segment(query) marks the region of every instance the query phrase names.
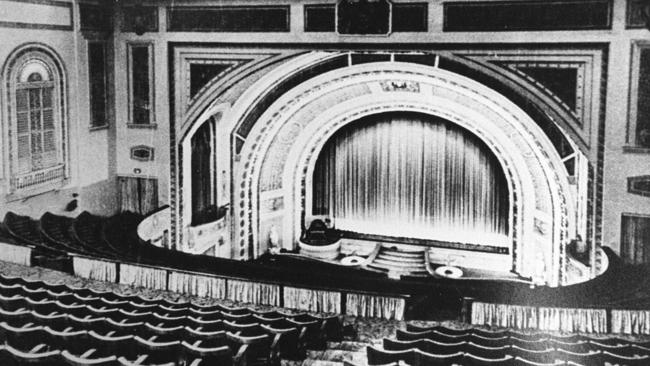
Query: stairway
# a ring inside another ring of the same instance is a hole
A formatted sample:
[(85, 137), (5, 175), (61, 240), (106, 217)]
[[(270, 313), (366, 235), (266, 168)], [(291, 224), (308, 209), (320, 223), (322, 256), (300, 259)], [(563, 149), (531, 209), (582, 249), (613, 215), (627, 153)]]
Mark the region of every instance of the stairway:
[(395, 246), (382, 245), (374, 258), (367, 265), (368, 268), (397, 274), (401, 276), (428, 276), (429, 274), (426, 268), (425, 249), (417, 250), (405, 250)]

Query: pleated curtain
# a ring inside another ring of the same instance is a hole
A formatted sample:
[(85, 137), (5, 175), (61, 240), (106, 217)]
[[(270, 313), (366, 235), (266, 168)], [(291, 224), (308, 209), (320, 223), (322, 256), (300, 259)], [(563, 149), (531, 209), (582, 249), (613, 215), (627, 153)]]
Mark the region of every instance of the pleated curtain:
[(4, 243), (0, 243), (0, 260), (2, 261), (24, 265), (29, 266), (31, 265), (31, 250), (29, 247), (20, 245), (15, 245)]
[(617, 333), (637, 335), (646, 335), (650, 334), (650, 310), (612, 310), (611, 315), (611, 319), (612, 333)]
[(605, 309), (588, 309), (574, 308), (540, 307), (474, 302), (472, 306), (471, 323), (477, 325), (486, 325), (517, 329), (531, 329), (547, 331), (577, 332), (590, 333), (607, 333), (607, 313)]
[(229, 300), (247, 303), (280, 306), (280, 286), (271, 284), (267, 284), (256, 282), (233, 280), (228, 279), (227, 282), (227, 296)]
[(165, 270), (134, 265), (122, 264), (120, 267), (120, 276), (119, 283), (130, 285), (137, 287), (144, 287), (152, 289), (165, 290), (167, 285), (167, 271)]
[(341, 313), (341, 292), (316, 290), (285, 286), (283, 290), (284, 302), (284, 307), (315, 312), (332, 313)]
[(404, 298), (389, 297), (350, 293), (346, 295), (346, 314), (348, 315), (373, 318), (378, 318), (398, 320), (403, 320), (405, 307), (406, 304)]
[(201, 275), (189, 273), (174, 272), (170, 272), (168, 279), (168, 290), (179, 293), (195, 296), (223, 299), (226, 297), (226, 279)]
[(78, 257), (73, 257), (73, 271), (76, 276), (89, 279), (101, 281), (112, 282), (116, 282), (117, 267), (117, 263)]
[(389, 114), (372, 115), (339, 131), (326, 144), (318, 159), (313, 177), (313, 213), (321, 215), (329, 215), (337, 229), (386, 236), (407, 236), (417, 238), (481, 244), (507, 245), (508, 199), (507, 183), (500, 165), (487, 146), (471, 133), (442, 120), (418, 114)]

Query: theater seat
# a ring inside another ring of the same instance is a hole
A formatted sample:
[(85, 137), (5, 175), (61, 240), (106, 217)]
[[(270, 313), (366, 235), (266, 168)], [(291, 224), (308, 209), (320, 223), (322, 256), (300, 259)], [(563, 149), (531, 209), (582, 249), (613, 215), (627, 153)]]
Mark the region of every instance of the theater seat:
[(182, 342), (180, 357), (180, 361), (188, 365), (193, 364), (194, 360), (201, 359), (201, 365), (210, 365), (229, 366), (233, 365), (233, 357), (232, 350), (226, 346), (211, 348), (209, 348), (194, 346), (186, 342)]
[(400, 341), (388, 339), (384, 339), (383, 342), (384, 349), (394, 351), (408, 350), (409, 349), (415, 348), (428, 353), (440, 355), (448, 355), (466, 351), (467, 342), (447, 343), (436, 342), (427, 339), (423, 339), (414, 341)]
[(419, 351), (421, 350), (415, 350), (416, 358), (416, 365), (429, 366), (443, 366), (460, 364), (464, 361), (464, 357), (463, 353), (458, 353), (447, 355), (440, 355)]
[(246, 365), (258, 365), (262, 364), (267, 365), (279, 365), (280, 359), (279, 349), (276, 344), (272, 344), (272, 339), (267, 335), (255, 336), (247, 337), (238, 335), (228, 332), (227, 336), (231, 349), (238, 349), (238, 352), (235, 356), (235, 358), (245, 357)]
[(76, 356), (72, 354), (66, 350), (61, 352), (61, 358), (64, 363), (71, 366), (112, 366), (117, 364), (117, 356), (112, 356), (96, 358), (87, 358)]
[(2, 354), (9, 356), (3, 360), (8, 362), (1, 365), (6, 366), (18, 366), (31, 365), (54, 366), (63, 366), (60, 356), (61, 351), (57, 350), (24, 352), (14, 348), (10, 345), (4, 345), (2, 348)]
[(406, 363), (410, 365), (416, 365), (416, 361), (418, 358), (414, 350), (392, 351), (383, 350), (376, 348), (373, 346), (367, 346), (366, 350), (367, 353), (368, 365), (383, 365), (393, 363), (398, 363), (401, 361)]
[(521, 358), (527, 361), (532, 362), (543, 364), (551, 364), (555, 362), (555, 357), (554, 359), (555, 352), (553, 349), (539, 350), (533, 350), (522, 348), (516, 345), (512, 345), (508, 351), (508, 354), (516, 358)]
[(519, 357), (515, 357), (512, 362), (512, 366), (550, 366), (565, 365), (565, 363), (561, 361), (554, 361), (550, 363), (542, 362), (537, 362), (523, 358)]
[(650, 356), (636, 357), (627, 357), (619, 355), (606, 351), (601, 354), (601, 358), (602, 362), (608, 362), (614, 365), (619, 364), (629, 366), (639, 366), (643, 365), (645, 366), (650, 365)]
[(465, 353), (462, 362), (462, 366), (508, 366), (512, 365), (513, 358), (509, 356), (505, 356), (500, 358), (485, 358), (471, 354), (472, 353)]
[(304, 334), (297, 328), (290, 328), (284, 329), (266, 325), (261, 325), (261, 328), (270, 336), (277, 340), (274, 342), (278, 345), (281, 357), (284, 358), (295, 360), (304, 358), (306, 353), (306, 342), (304, 339)]
[(601, 352), (590, 352), (582, 353), (566, 351), (561, 349), (556, 349), (554, 355), (555, 359), (566, 361), (571, 361), (575, 362), (579, 364), (588, 365), (597, 365), (601, 363)]

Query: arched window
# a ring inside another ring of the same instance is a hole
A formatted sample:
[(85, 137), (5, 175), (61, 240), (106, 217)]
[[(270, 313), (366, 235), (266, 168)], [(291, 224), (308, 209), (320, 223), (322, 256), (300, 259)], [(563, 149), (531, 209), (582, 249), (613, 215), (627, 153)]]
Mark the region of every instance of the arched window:
[(65, 115), (64, 80), (60, 66), (47, 51), (39, 47), (25, 47), (17, 52), (7, 65), (5, 72), (6, 98), (8, 106), (9, 127), (8, 136), (9, 145), (10, 193), (47, 187), (61, 183), (66, 177), (65, 150)]

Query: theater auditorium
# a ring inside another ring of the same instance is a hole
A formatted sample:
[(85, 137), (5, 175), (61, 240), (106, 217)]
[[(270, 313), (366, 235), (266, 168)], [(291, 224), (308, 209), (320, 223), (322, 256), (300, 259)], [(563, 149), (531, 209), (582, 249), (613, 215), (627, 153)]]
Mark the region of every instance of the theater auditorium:
[(0, 0), (0, 365), (303, 366), (650, 365), (650, 2), (646, 0)]

